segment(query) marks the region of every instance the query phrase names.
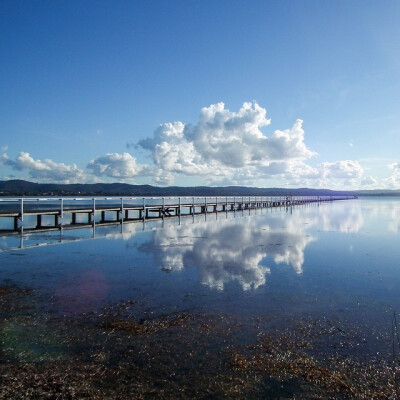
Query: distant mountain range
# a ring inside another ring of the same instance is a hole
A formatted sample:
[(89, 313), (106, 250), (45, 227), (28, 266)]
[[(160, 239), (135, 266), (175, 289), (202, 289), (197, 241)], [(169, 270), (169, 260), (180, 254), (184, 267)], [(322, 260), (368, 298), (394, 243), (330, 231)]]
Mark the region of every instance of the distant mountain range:
[(346, 191), (337, 191), (325, 189), (321, 189), (299, 188), (295, 189), (277, 188), (261, 188), (237, 186), (217, 187), (200, 186), (190, 187), (171, 186), (167, 187), (160, 187), (149, 185), (133, 185), (121, 183), (72, 184), (40, 183), (35, 183), (23, 180), (9, 180), (5, 181), (0, 181), (0, 196), (38, 196), (42, 195), (47, 196), (53, 195), (60, 196), (78, 195), (101, 196), (209, 196), (251, 196), (298, 195), (309, 196), (318, 195), (322, 196), (339, 195), (378, 195), (391, 196), (400, 195), (400, 191), (380, 190)]

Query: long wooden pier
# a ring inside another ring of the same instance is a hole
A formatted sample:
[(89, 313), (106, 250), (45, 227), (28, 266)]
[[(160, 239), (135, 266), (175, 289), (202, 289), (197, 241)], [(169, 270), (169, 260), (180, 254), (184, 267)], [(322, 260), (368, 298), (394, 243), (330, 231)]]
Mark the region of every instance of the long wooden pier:
[(122, 224), (132, 222), (189, 216), (212, 213), (226, 212), (239, 212), (254, 209), (276, 207), (289, 207), (309, 203), (351, 199), (355, 197), (345, 196), (264, 196), (260, 197), (135, 197), (51, 198), (0, 198), (0, 234), (26, 233), (51, 230), (74, 229), (99, 225)]

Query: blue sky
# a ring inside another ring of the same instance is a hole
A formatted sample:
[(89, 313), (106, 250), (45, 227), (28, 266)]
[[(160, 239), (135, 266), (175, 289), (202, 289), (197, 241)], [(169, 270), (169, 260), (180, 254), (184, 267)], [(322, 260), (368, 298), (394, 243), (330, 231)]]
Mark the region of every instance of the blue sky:
[(2, 0), (0, 9), (0, 179), (26, 179), (37, 182), (116, 182), (189, 185), (244, 185), (265, 187), (400, 188), (400, 3), (396, 1), (313, 1), (309, 0), (261, 1), (38, 1)]

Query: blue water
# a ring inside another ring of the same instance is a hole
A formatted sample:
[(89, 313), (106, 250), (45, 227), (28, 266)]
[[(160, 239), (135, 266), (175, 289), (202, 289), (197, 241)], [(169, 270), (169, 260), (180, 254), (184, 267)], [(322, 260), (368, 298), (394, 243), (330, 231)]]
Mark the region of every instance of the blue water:
[(229, 313), (244, 318), (270, 315), (277, 320), (305, 316), (319, 317), (327, 315), (343, 320), (358, 320), (376, 330), (390, 320), (386, 316), (390, 310), (400, 310), (400, 248), (399, 243), (400, 221), (400, 201), (396, 198), (362, 198), (318, 205), (314, 204), (286, 209), (270, 209), (205, 216), (147, 223), (135, 223), (119, 226), (64, 232), (62, 237), (56, 232), (49, 234), (33, 234), (23, 238), (23, 246), (43, 245), (12, 250), (20, 245), (20, 237), (0, 237), (0, 273), (0, 285), (14, 285), (31, 289), (54, 300), (43, 304), (54, 312), (76, 314), (98, 309), (107, 304), (131, 298), (140, 298), (151, 310), (178, 310), (205, 311), (216, 314)]

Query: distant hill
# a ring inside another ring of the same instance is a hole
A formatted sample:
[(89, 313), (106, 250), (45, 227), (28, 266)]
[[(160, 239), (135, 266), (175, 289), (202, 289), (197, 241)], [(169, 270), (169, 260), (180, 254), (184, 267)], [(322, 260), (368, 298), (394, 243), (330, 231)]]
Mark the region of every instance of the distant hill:
[(383, 190), (360, 190), (356, 192), (358, 196), (400, 196), (400, 190), (387, 190), (381, 189)]
[[(160, 187), (149, 185), (133, 185), (121, 183), (72, 184), (59, 184), (53, 183), (49, 184), (35, 183), (23, 180), (8, 180), (6, 181), (0, 181), (0, 196), (49, 196), (53, 195), (58, 196), (80, 195), (95, 196), (206, 196), (270, 196), (279, 195), (283, 196), (290, 195), (316, 196), (345, 195), (374, 195), (375, 191), (362, 191), (357, 192), (353, 191), (336, 191), (325, 189), (318, 189), (300, 188), (296, 189), (276, 188), (261, 188), (238, 186), (216, 187), (201, 186), (189, 187), (172, 186), (166, 187)], [(377, 194), (384, 195), (399, 195), (400, 191), (395, 192), (385, 191), (376, 191)]]

